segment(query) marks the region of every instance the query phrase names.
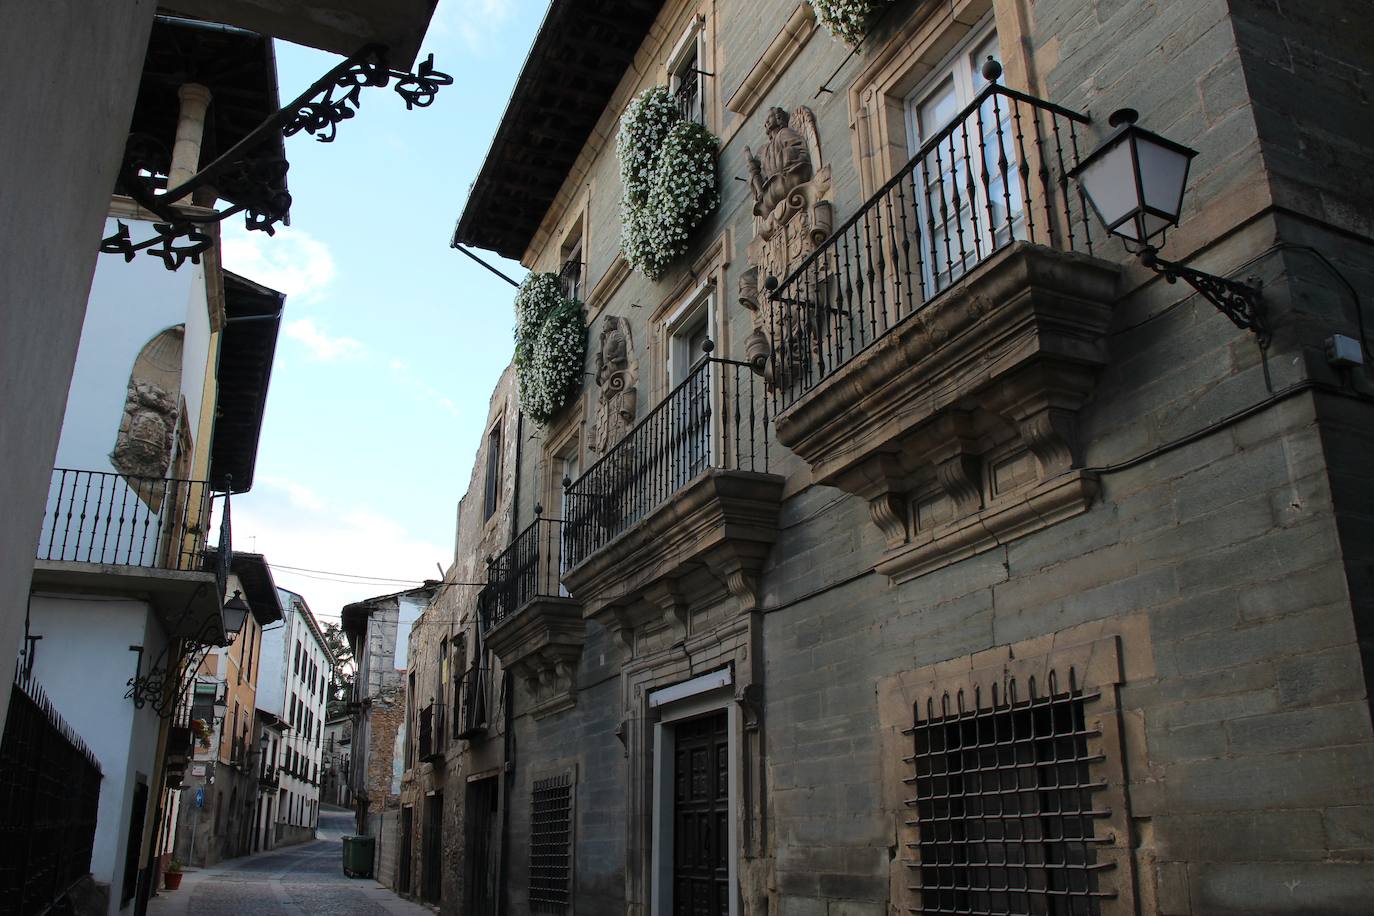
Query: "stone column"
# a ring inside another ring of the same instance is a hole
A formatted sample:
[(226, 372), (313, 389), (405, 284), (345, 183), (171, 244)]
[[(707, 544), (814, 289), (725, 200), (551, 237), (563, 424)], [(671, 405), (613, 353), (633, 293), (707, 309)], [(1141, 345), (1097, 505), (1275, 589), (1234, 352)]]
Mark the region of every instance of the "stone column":
[(178, 92), (180, 111), (168, 180), (168, 189), (176, 187), (193, 177), (199, 169), (205, 119), (211, 95), (205, 86), (194, 83), (182, 84)]

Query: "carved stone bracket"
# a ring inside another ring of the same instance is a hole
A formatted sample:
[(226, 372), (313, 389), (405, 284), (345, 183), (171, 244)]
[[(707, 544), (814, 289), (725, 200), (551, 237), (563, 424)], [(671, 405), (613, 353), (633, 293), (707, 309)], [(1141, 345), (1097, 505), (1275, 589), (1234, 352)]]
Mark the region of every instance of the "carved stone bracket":
[(571, 599), (553, 598), (536, 598), (487, 632), (485, 637), (487, 645), (506, 668), (525, 684), (532, 702), (531, 710), (537, 718), (569, 707), (575, 702), (577, 665), (585, 637), (585, 625), (579, 604)]
[(690, 631), (687, 596), (709, 600), (729, 592), (745, 611), (757, 606), (758, 574), (776, 537), (783, 481), (775, 474), (709, 469), (638, 523), (565, 573), (563, 583), (578, 597), (586, 616), (619, 633), (627, 646), (633, 647), (633, 630), (666, 622), (683, 633)]
[[(1098, 489), (1082, 468), (1076, 416), (1092, 396), (1098, 368), (1107, 360), (1104, 341), (1118, 268), (1102, 261), (1019, 242), (994, 255), (776, 417), (777, 439), (811, 465), (816, 483), (835, 486), (864, 499), (888, 546), (877, 567), (897, 581), (921, 574), (1087, 510)], [(916, 512), (916, 499), (931, 511)]]

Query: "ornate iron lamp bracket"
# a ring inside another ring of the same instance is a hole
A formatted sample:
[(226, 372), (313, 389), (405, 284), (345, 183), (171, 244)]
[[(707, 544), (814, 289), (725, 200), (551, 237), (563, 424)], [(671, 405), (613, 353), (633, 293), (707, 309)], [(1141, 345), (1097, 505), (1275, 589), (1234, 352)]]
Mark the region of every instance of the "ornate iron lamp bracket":
[[(369, 44), (337, 65), (291, 102), (277, 111), (207, 166), (178, 186), (159, 193), (166, 180), (157, 176), (151, 165), (168, 160), (154, 139), (136, 135), (130, 137), (120, 169), (120, 186), (142, 207), (161, 218), (151, 238), (134, 243), (127, 226), (120, 221), (116, 232), (101, 241), (100, 252), (120, 255), (130, 262), (140, 250), (162, 259), (166, 268), (174, 271), (188, 260), (197, 264), (214, 239), (201, 228), (244, 212), (246, 228), (274, 234), (276, 223), (286, 220), (292, 200), (284, 182), (289, 165), (282, 156), (263, 156), (258, 147), (278, 131), (285, 138), (304, 131), (322, 143), (335, 140), (338, 124), (354, 116), (359, 107), (362, 88), (391, 86), (410, 109), (429, 107), (441, 87), (453, 84), (453, 77), (434, 69), (432, 54), (420, 62), (414, 73), (389, 68), (385, 46)], [(189, 199), (193, 192), (232, 175), (254, 188), (254, 201), (218, 210), (173, 206)]]
[(1262, 295), (1257, 281), (1242, 282), (1212, 275), (1159, 257), (1155, 248), (1147, 246), (1139, 252), (1140, 263), (1162, 276), (1171, 284), (1181, 279), (1211, 303), (1239, 328), (1254, 332), (1262, 347), (1268, 344), (1270, 336), (1261, 313)]

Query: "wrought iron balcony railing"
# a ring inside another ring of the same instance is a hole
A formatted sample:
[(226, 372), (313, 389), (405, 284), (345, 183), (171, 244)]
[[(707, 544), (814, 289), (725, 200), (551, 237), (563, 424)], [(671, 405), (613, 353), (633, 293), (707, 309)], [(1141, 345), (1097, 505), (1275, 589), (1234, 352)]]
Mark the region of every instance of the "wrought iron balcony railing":
[(763, 394), (763, 384), (746, 363), (711, 357), (702, 358), (686, 377), (621, 440), (566, 489), (562, 562), (565, 569), (575, 566), (640, 521), (708, 468), (764, 472), (768, 471), (768, 409)]
[(562, 520), (538, 517), (499, 555), (489, 562), (488, 569), (488, 582), (479, 599), (479, 610), (483, 632), (488, 632), (536, 598), (567, 597), (560, 584), (560, 575), (566, 564)]
[(177, 570), (226, 572), (229, 553), (227, 507), (221, 525), (219, 555), (207, 562), (205, 551), (211, 517), (211, 486), (205, 481), (132, 477), (115, 473), (62, 469), (54, 470), (37, 553), (38, 560), (79, 562)]
[(454, 737), (460, 739), (469, 739), (483, 735), (487, 731), (490, 702), (491, 672), (486, 665), (474, 665), (464, 676), (461, 689), (462, 697), (462, 706), (455, 718), (455, 730)]
[(264, 788), (277, 788), (280, 784), (280, 778), (279, 771), (275, 768), (269, 766), (259, 774), (259, 785)]
[[(905, 166), (783, 280), (767, 279), (775, 413), (788, 407), (994, 253), (1019, 240), (1091, 254), (1093, 244), (1082, 193), (1070, 187), (1068, 172), (1079, 162), (1078, 129), (1087, 116), (991, 82), (943, 129), (928, 138)], [(994, 64), (985, 74), (994, 80), (1001, 70)]]
[(418, 735), (418, 757), (420, 761), (429, 761), (443, 756), (443, 707), (441, 703), (432, 702), (420, 711)]

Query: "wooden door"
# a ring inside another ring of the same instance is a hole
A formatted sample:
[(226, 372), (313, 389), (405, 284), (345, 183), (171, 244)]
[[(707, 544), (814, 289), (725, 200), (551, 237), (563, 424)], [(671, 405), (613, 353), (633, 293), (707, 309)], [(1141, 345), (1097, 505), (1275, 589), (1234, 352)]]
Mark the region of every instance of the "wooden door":
[(729, 912), (729, 764), (727, 714), (723, 711), (684, 721), (676, 726), (674, 777), (674, 850), (673, 854), (674, 916), (726, 916)]

